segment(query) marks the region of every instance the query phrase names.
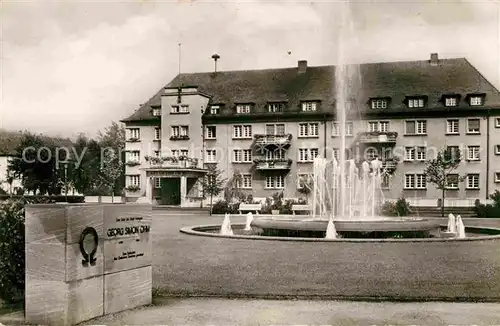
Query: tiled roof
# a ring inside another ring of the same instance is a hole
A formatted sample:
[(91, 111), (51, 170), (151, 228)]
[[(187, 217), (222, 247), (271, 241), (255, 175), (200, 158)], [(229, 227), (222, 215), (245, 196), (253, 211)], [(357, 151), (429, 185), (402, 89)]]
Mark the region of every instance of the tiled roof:
[[(360, 110), (368, 111), (368, 99), (376, 97), (391, 97), (391, 105), (385, 111), (389, 112), (413, 111), (423, 110), (418, 108), (409, 109), (404, 103), (405, 97), (414, 95), (425, 96), (429, 99), (426, 110), (442, 110), (444, 105), (440, 101), (444, 94), (461, 94), (461, 101), (458, 110), (470, 107), (465, 101), (467, 94), (478, 93), (486, 94), (485, 106), (500, 108), (500, 92), (490, 83), (464, 57), (456, 59), (440, 59), (438, 65), (431, 65), (429, 60), (400, 62), (360, 64), (359, 68), (362, 85), (357, 93)], [(256, 111), (263, 110), (266, 103), (274, 101), (287, 101), (289, 110), (297, 111), (302, 100), (321, 100), (323, 110), (331, 112), (336, 97), (335, 90), (335, 66), (307, 67), (306, 73), (298, 74), (297, 68), (274, 69), (181, 74), (175, 77), (166, 87), (197, 86), (198, 90), (211, 96), (211, 103), (220, 103), (232, 108), (235, 103), (255, 102)], [(150, 107), (161, 104), (162, 89), (123, 122), (151, 119)]]

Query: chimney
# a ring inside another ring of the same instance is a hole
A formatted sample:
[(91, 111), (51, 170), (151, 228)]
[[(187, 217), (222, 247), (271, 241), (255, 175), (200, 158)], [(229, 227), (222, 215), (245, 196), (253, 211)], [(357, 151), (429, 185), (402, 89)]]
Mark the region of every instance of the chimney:
[(299, 60), (298, 63), (298, 74), (301, 74), (306, 72), (307, 70), (307, 60)]
[(431, 53), (430, 58), (430, 62), (431, 66), (437, 66), (439, 61), (438, 57), (438, 53)]

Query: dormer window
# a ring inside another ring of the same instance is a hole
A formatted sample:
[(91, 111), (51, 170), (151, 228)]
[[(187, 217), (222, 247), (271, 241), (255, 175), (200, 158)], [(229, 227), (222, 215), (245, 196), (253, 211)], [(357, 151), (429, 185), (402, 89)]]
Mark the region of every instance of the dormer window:
[(285, 103), (268, 103), (267, 108), (268, 106), (268, 112), (271, 113), (282, 112), (284, 111)]
[(161, 108), (153, 108), (152, 111), (152, 115), (155, 116), (161, 116)]
[(445, 106), (448, 107), (456, 107), (458, 102), (456, 97), (445, 97)]
[(484, 99), (480, 96), (471, 96), (469, 100), (470, 101), (470, 105), (473, 106), (478, 106), (482, 105), (482, 100)]
[(371, 108), (374, 109), (386, 109), (388, 105), (388, 100), (386, 99), (372, 99), (370, 100), (371, 104)]
[(220, 106), (218, 105), (213, 105), (211, 106), (210, 107), (210, 114), (219, 114), (220, 112)]
[(304, 101), (306, 102), (302, 102), (302, 111), (305, 112), (312, 112), (317, 110), (317, 102), (313, 101)]
[(414, 97), (410, 98), (407, 98), (407, 104), (408, 108), (423, 108), (425, 105), (425, 99), (421, 97)]
[(236, 107), (236, 113), (241, 114), (247, 114), (251, 113), (251, 104), (237, 104)]

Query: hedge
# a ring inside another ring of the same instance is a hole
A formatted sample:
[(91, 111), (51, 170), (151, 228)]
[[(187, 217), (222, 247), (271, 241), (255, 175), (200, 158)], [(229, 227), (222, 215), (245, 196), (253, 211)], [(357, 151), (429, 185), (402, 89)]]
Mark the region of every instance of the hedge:
[(54, 195), (0, 195), (0, 202), (11, 199), (16, 200), (25, 200), (31, 202), (36, 202), (41, 201), (49, 203), (58, 202), (79, 203), (85, 203), (85, 196), (74, 196)]

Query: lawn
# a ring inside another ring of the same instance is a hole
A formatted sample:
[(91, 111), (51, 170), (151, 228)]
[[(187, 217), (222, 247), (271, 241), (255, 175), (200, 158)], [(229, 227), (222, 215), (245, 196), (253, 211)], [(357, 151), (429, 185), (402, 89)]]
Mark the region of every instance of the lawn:
[[(180, 227), (207, 224), (221, 224), (223, 217), (190, 214), (186, 212), (154, 211), (153, 228), (153, 286), (156, 294), (169, 295), (260, 296), (269, 297), (291, 296), (308, 297), (383, 297), (387, 295), (393, 299), (476, 299), (500, 293), (500, 257), (493, 241), (434, 243), (414, 243), (410, 246), (397, 243), (308, 243), (204, 237), (183, 234), (179, 232)], [(475, 220), (464, 220), (467, 226), (477, 225), (500, 226), (500, 220)], [(232, 223), (244, 223), (244, 216), (232, 218)]]

